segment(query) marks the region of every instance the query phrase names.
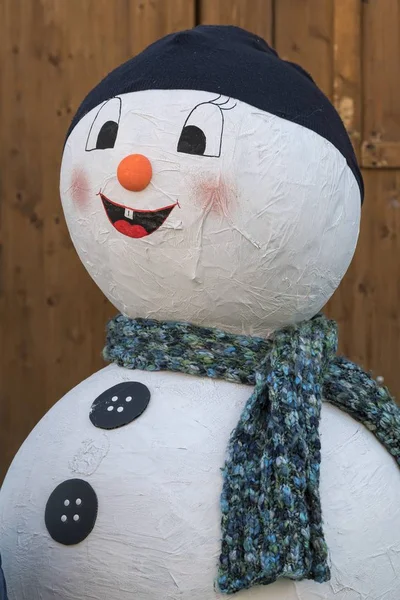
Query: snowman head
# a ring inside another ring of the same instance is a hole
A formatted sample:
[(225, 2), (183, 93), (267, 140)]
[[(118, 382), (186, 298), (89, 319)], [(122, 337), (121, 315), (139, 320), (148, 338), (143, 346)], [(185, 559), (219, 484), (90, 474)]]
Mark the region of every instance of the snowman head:
[(363, 187), (360, 172), (348, 137), (334, 108), (303, 69), (283, 60), (260, 38), (235, 27), (204, 26), (167, 36), (112, 72), (88, 95), (77, 112), (66, 138), (61, 171), (61, 197), (70, 234), (84, 266), (111, 302), (126, 316), (185, 321), (256, 335), (314, 316), (330, 298), (350, 264), (357, 243)]

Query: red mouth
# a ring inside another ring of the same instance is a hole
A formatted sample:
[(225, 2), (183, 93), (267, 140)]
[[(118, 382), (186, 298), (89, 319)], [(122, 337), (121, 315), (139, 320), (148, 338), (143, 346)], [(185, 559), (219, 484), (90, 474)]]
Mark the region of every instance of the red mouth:
[(162, 225), (178, 202), (174, 204), (155, 210), (135, 210), (129, 207), (112, 202), (100, 192), (99, 193), (109, 220), (118, 232), (132, 238), (141, 238), (153, 233)]

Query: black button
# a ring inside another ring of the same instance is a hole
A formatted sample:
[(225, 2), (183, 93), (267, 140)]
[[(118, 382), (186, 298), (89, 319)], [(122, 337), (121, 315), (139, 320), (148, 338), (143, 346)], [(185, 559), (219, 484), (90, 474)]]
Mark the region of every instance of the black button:
[(95, 399), (91, 407), (90, 416), (90, 420), (96, 427), (104, 429), (112, 429), (120, 427), (131, 422), (141, 415), (148, 406), (150, 399), (150, 391), (144, 384), (137, 382), (123, 382), (108, 389)]
[(47, 502), (45, 512), (45, 523), (49, 533), (54, 540), (65, 545), (70, 545), (77, 544), (84, 540), (92, 530), (95, 524), (97, 518), (98, 504), (96, 493), (89, 483), (80, 479), (69, 479), (58, 485), (51, 494)]

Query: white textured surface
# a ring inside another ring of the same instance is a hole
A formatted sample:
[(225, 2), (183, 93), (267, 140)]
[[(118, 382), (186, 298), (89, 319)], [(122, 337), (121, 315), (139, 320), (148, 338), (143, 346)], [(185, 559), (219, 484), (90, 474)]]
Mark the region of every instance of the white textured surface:
[[(222, 482), (220, 473), (228, 438), (251, 391), (250, 387), (170, 373), (131, 372), (111, 365), (80, 384), (53, 407), (32, 432), (15, 458), (0, 493), (0, 544), (11, 600), (215, 600), (220, 597), (213, 588), (219, 549), (219, 496)], [(331, 555), (333, 580), (326, 584), (284, 581), (237, 594), (239, 600), (400, 600), (400, 473), (393, 459), (366, 429), (330, 405), (324, 403), (321, 423), (322, 465), (321, 493), (326, 535)], [(49, 495), (56, 485), (70, 477), (83, 477), (93, 486), (99, 498), (99, 514), (94, 530), (80, 545), (66, 547), (50, 539), (44, 524), (44, 508)], [(107, 388), (123, 380), (136, 380), (147, 384), (152, 395), (149, 407), (139, 419), (117, 430), (105, 431), (94, 428), (89, 419), (89, 410), (94, 398)]]
[[(260, 335), (289, 323), (311, 317), (318, 312), (336, 289), (352, 258), (358, 236), (360, 215), (360, 195), (356, 180), (340, 152), (326, 140), (310, 130), (237, 101), (235, 108), (223, 111), (224, 123), (221, 157), (196, 156), (176, 152), (182, 128), (189, 114), (197, 105), (217, 98), (217, 94), (187, 90), (150, 90), (123, 95), (119, 130), (114, 149), (85, 151), (88, 134), (99, 107), (94, 108), (76, 125), (65, 146), (61, 176), (61, 196), (69, 231), (83, 264), (110, 301), (122, 312), (133, 317), (141, 316), (219, 326), (226, 330)], [(132, 209), (153, 210), (179, 202), (161, 227), (146, 238), (132, 239), (119, 232), (110, 224), (99, 196), (99, 190), (112, 201)], [(153, 169), (153, 182), (142, 192), (129, 192), (119, 184), (116, 175), (119, 162), (130, 153), (142, 153), (150, 159)], [(215, 149), (221, 133), (207, 111), (196, 112), (196, 124), (206, 130), (210, 153)], [(103, 118), (109, 118), (110, 105)]]

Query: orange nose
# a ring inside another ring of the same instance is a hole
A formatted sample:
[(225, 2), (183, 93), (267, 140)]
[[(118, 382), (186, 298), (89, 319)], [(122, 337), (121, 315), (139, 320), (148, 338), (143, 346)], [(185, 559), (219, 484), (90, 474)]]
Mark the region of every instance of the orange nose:
[(127, 156), (119, 163), (117, 171), (117, 177), (120, 184), (126, 189), (130, 191), (141, 191), (145, 189), (151, 181), (152, 175), (152, 167), (150, 161), (146, 156), (139, 154), (132, 154)]

